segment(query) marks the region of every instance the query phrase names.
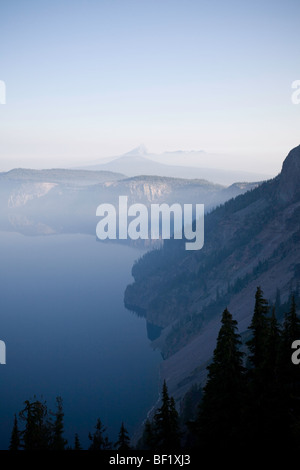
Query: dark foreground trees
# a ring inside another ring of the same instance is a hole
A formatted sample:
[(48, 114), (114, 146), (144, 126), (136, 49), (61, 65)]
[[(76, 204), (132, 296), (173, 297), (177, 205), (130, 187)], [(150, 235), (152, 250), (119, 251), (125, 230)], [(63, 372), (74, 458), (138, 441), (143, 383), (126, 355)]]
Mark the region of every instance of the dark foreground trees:
[(170, 452), (178, 451), (180, 449), (181, 437), (178, 413), (176, 409), (174, 398), (169, 396), (168, 389), (165, 380), (162, 387), (161, 406), (156, 411), (152, 420), (147, 419), (145, 425), (143, 435), (138, 445), (138, 448), (146, 450), (152, 450)]
[[(64, 420), (63, 403), (61, 397), (56, 397), (56, 411), (52, 412), (48, 407), (47, 403), (34, 397), (34, 400), (26, 400), (24, 403), (24, 408), (14, 417), (14, 421), (10, 439), (9, 450), (13, 451), (50, 450), (84, 450), (81, 444), (78, 433), (75, 433), (73, 446), (69, 446), (64, 436)], [(87, 450), (96, 451), (109, 450), (113, 447), (106, 434), (106, 429), (99, 418), (98, 418), (93, 432), (88, 434), (90, 444)], [(123, 423), (122, 424), (118, 444), (124, 447), (129, 441), (129, 437), (126, 429)]]
[[(16, 414), (15, 417), (10, 441), (9, 450), (13, 451), (20, 450), (64, 450), (67, 443), (63, 436), (64, 430), (63, 418), (64, 420), (63, 406), (61, 397), (57, 397), (56, 402), (56, 410), (54, 413), (48, 409), (46, 402), (38, 399), (35, 396), (33, 400), (25, 400), (24, 407), (19, 414), (19, 422)], [(20, 428), (19, 423), (24, 425)]]
[(130, 438), (127, 430), (125, 427), (123, 422), (122, 422), (118, 437), (118, 439), (114, 446), (118, 451), (126, 451), (130, 450)]
[(208, 368), (207, 382), (203, 390), (203, 398), (200, 404), (198, 417), (196, 421), (190, 424), (192, 434), (196, 435), (196, 445), (190, 440), (191, 446), (205, 451), (209, 449), (223, 451), (234, 448), (245, 452), (270, 454), (276, 449), (291, 450), (300, 449), (300, 369), (291, 362), (291, 346), (293, 341), (300, 338), (299, 319), (296, 313), (295, 297), (291, 297), (291, 305), (281, 329), (277, 320), (274, 308), (271, 312), (259, 286), (256, 291), (254, 312), (249, 329), (250, 337), (244, 346), (248, 346), (248, 353), (242, 362), (242, 355), (240, 351), (241, 341), (236, 332), (237, 324), (227, 310), (223, 312), (222, 323), (212, 361)]
[[(216, 452), (222, 455), (231, 451), (255, 454), (263, 453), (270, 454), (276, 449), (287, 452), (300, 449), (300, 364), (296, 365), (291, 361), (293, 341), (300, 340), (300, 324), (295, 296), (291, 296), (289, 307), (280, 323), (275, 308), (270, 308), (261, 288), (257, 287), (255, 298), (253, 316), (244, 338), (238, 333), (238, 325), (227, 308), (223, 311), (219, 333), (211, 362), (207, 368), (207, 381), (202, 390), (198, 387), (190, 390), (183, 401), (181, 416), (177, 411), (174, 399), (169, 393), (166, 381), (162, 387), (160, 405), (151, 417), (146, 420), (141, 438), (136, 446), (137, 450), (147, 450), (163, 453), (175, 453), (195, 450), (204, 454)], [(56, 403), (56, 412), (51, 412), (44, 401), (35, 399), (24, 402), (24, 408), (14, 419), (9, 448), (11, 450), (83, 450), (77, 433), (72, 448), (68, 447), (64, 437), (64, 417), (62, 401), (58, 396)], [(133, 450), (128, 431), (122, 422), (117, 441), (113, 446), (106, 435), (106, 429), (98, 417), (94, 431), (89, 434), (90, 445), (88, 450), (101, 451), (113, 449), (120, 451)]]
[(111, 448), (111, 444), (109, 441), (108, 437), (105, 435), (106, 429), (103, 425), (100, 418), (98, 418), (96, 423), (95, 430), (93, 434), (89, 433), (89, 439), (91, 443), (88, 450), (96, 451), (107, 450)]
[(211, 447), (218, 451), (226, 449), (229, 442), (236, 441), (239, 437), (239, 431), (242, 419), (241, 412), (241, 406), (243, 399), (245, 386), (244, 369), (242, 360), (243, 356), (239, 349), (241, 344), (240, 336), (237, 333), (237, 323), (226, 308), (223, 313), (221, 322), (222, 324), (217, 340), (217, 344), (214, 351), (212, 363), (208, 367), (208, 377), (203, 396), (195, 429), (198, 438), (197, 445), (206, 450)]

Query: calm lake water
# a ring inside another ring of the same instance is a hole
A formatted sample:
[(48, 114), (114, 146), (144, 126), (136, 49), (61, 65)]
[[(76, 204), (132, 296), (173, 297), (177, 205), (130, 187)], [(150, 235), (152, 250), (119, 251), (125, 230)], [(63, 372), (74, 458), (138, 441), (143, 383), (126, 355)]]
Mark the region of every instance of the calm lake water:
[(82, 235), (65, 235), (26, 237), (16, 233), (0, 233), (0, 339), (5, 341), (7, 350), (7, 365), (0, 365), (0, 450), (8, 447), (14, 417), (23, 407), (24, 401), (31, 398), (45, 399), (51, 409), (55, 410), (55, 399), (59, 394), (63, 400), (65, 416), (65, 436), (72, 446), (76, 431), (84, 448), (89, 444), (88, 433), (93, 432), (98, 416), (106, 427), (109, 438), (115, 440), (122, 421), (132, 435), (158, 396), (158, 365), (161, 361), (160, 354), (152, 349), (147, 338), (145, 321), (126, 310), (123, 304), (124, 291), (128, 283), (132, 282), (131, 268), (135, 259), (142, 255), (142, 251), (130, 247), (97, 242), (95, 237)]

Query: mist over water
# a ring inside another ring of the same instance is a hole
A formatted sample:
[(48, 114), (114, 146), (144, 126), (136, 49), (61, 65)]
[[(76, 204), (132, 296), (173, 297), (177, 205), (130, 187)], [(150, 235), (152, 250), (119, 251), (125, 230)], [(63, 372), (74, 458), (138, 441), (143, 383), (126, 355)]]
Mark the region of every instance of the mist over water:
[(131, 436), (158, 396), (158, 365), (161, 359), (159, 353), (151, 349), (147, 336), (145, 321), (127, 311), (122, 303), (125, 287), (132, 281), (131, 268), (134, 262), (143, 252), (137, 249), (115, 243), (109, 244), (97, 242), (95, 237), (84, 235), (64, 235), (25, 237), (19, 234), (0, 232), (0, 339), (6, 342), (8, 364), (0, 366), (0, 449), (8, 448), (14, 415), (22, 409), (24, 401), (35, 396), (39, 399), (44, 398), (51, 409), (55, 410), (55, 399), (59, 394), (63, 399), (65, 418), (65, 436), (71, 446), (74, 442), (74, 435), (77, 431), (83, 447), (88, 445), (88, 433), (93, 432), (98, 416), (106, 427), (109, 438), (114, 441), (123, 420)]

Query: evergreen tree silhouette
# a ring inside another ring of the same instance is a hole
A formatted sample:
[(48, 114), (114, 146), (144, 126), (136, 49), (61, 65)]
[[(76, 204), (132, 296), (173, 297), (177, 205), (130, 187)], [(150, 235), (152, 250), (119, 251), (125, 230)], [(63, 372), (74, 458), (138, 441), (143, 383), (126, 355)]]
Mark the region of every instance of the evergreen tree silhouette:
[(279, 445), (285, 437), (288, 429), (287, 410), (284, 389), (279, 379), (279, 372), (278, 367), (281, 342), (281, 333), (275, 313), (274, 307), (272, 313), (266, 332), (265, 345), (265, 356), (262, 360), (262, 363), (258, 364), (252, 375), (248, 385), (248, 414), (246, 422), (249, 430), (248, 439), (258, 451), (262, 450), (266, 452)]
[(162, 402), (161, 406), (155, 413), (153, 421), (154, 425), (155, 445), (155, 449), (160, 450), (167, 452), (178, 450), (180, 446), (179, 418), (178, 413), (176, 409), (174, 399), (169, 397), (168, 389), (165, 380), (162, 389)]
[(114, 448), (115, 446), (117, 450), (122, 451), (126, 451), (130, 450), (130, 440), (128, 432), (125, 427), (123, 422), (122, 422), (118, 437), (118, 441), (115, 443)]
[(294, 444), (294, 447), (300, 447), (300, 379), (299, 366), (293, 364), (291, 358), (292, 351), (291, 347), (293, 342), (300, 339), (300, 320), (297, 314), (296, 307), (295, 297), (293, 294), (290, 301), (290, 310), (285, 314), (285, 318), (282, 331), (282, 337), (279, 358), (279, 380), (282, 386), (283, 394), (283, 402), (285, 406), (286, 417), (288, 420), (291, 437), (287, 432), (286, 438)]
[(221, 326), (218, 336), (216, 347), (213, 354), (213, 358), (211, 363), (208, 367), (208, 373), (207, 382), (203, 390), (203, 397), (200, 407), (196, 427), (198, 434), (198, 444), (201, 449), (206, 451), (210, 449), (225, 451), (230, 443), (235, 441), (235, 445), (239, 443), (241, 419), (241, 406), (244, 390), (244, 379), (243, 354), (240, 350), (241, 341), (240, 336), (237, 332), (237, 324), (226, 307), (222, 315)]
[(281, 341), (281, 332), (276, 316), (275, 308), (273, 308), (272, 313), (266, 333), (266, 347), (265, 356), (261, 366), (261, 370), (264, 377), (264, 383), (273, 384), (278, 380), (278, 365), (280, 349)]
[(108, 439), (104, 434), (106, 431), (106, 429), (103, 425), (100, 418), (98, 418), (97, 421), (95, 428), (95, 432), (93, 434), (89, 433), (89, 438), (91, 442), (91, 444), (88, 449), (89, 450), (95, 451), (106, 450), (110, 448), (111, 448), (111, 444)]
[(56, 403), (57, 409), (55, 415), (55, 421), (53, 427), (52, 450), (64, 450), (67, 443), (63, 436), (64, 429), (64, 425), (63, 420), (64, 420), (63, 405), (61, 396), (56, 398)]
[(19, 414), (20, 418), (25, 422), (25, 429), (21, 432), (22, 442), (22, 446), (24, 450), (49, 450), (50, 446), (51, 438), (52, 424), (48, 416), (47, 404), (36, 399), (33, 401), (26, 400), (24, 409)]
[(73, 450), (77, 451), (82, 450), (82, 447), (80, 442), (79, 437), (77, 433), (75, 433), (74, 442), (74, 446)]
[(17, 451), (20, 450), (20, 433), (18, 427), (18, 423), (16, 414), (15, 413), (14, 419), (14, 423), (13, 427), (10, 441), (9, 450), (13, 451)]
[(292, 295), (290, 303), (290, 310), (286, 313), (283, 326), (282, 337), (281, 357), (280, 358), (281, 364), (281, 369), (282, 379), (287, 383), (289, 383), (292, 388), (296, 387), (296, 386), (299, 381), (299, 373), (297, 369), (291, 361), (291, 347), (293, 342), (300, 339), (300, 320), (297, 315), (296, 308), (295, 296)]
[(262, 365), (265, 359), (266, 355), (266, 340), (268, 328), (268, 320), (267, 316), (269, 309), (268, 302), (264, 298), (262, 289), (259, 287), (257, 287), (255, 298), (255, 305), (251, 323), (249, 327), (252, 334), (251, 339), (247, 343), (250, 353), (249, 358), (252, 364), (257, 371), (261, 365)]

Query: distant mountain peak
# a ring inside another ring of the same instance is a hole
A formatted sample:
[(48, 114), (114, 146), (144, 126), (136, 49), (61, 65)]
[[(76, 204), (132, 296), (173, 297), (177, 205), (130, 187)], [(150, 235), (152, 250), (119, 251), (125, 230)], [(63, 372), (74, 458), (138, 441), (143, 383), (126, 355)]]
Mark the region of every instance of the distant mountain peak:
[(143, 157), (147, 155), (148, 153), (148, 152), (144, 144), (140, 144), (139, 146), (124, 154), (123, 156), (136, 156)]

